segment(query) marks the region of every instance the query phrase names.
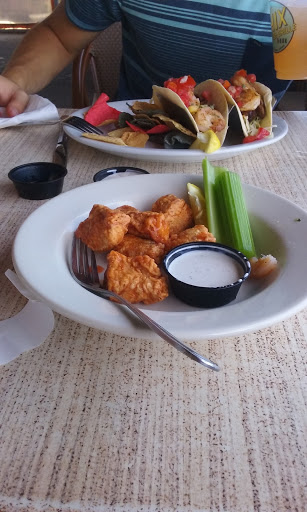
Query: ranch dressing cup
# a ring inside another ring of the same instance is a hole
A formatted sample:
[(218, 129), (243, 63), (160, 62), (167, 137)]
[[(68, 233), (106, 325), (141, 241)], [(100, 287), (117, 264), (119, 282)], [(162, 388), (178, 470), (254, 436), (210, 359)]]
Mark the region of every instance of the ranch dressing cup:
[(274, 62), (277, 78), (289, 80), (302, 80), (307, 79), (307, 0), (282, 0), (282, 2), (270, 0), (270, 12), (273, 42)]

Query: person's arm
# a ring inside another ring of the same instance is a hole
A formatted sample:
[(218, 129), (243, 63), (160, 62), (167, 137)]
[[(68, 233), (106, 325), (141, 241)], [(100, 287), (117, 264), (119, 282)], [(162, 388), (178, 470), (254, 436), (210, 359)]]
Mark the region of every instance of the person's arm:
[(28, 95), (37, 92), (47, 85), (86, 45), (96, 37), (97, 32), (90, 32), (79, 29), (68, 20), (65, 11), (65, 1), (63, 0), (48, 18), (33, 28), (24, 38), (7, 65), (0, 78), (0, 106), (5, 106), (9, 117), (23, 112), (28, 102)]

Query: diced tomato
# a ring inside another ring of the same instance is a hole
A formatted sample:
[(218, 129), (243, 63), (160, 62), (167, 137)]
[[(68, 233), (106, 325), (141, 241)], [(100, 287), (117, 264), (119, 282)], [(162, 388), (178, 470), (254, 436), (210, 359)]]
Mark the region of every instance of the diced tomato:
[(175, 93), (177, 90), (177, 84), (175, 82), (171, 81), (169, 81), (167, 85), (164, 86), (174, 91)]
[(236, 71), (234, 75), (237, 76), (241, 76), (246, 77), (247, 75), (247, 71), (243, 69), (239, 69), (241, 70)]
[(186, 76), (179, 78), (179, 82), (180, 84), (186, 86), (184, 87), (194, 88), (196, 86), (196, 82), (195, 81), (190, 75), (186, 75)]
[(252, 135), (248, 136), (243, 139), (243, 143), (248, 143), (253, 142), (257, 140), (260, 140), (270, 135), (270, 132), (264, 128), (260, 127), (256, 135)]
[(219, 83), (224, 84), (225, 80), (224, 80), (220, 78), (220, 79), (217, 80)]
[(196, 84), (195, 80), (189, 75), (185, 75), (185, 76), (177, 78), (171, 78), (164, 82), (164, 87), (168, 88), (172, 90), (178, 94), (186, 106), (189, 106), (193, 97), (193, 90)]
[[(176, 78), (171, 78), (164, 82), (164, 87), (170, 88), (173, 87), (173, 83), (178, 88), (183, 88), (187, 89), (194, 88), (196, 84), (195, 80), (189, 75), (187, 75), (182, 77)], [(170, 86), (171, 83), (171, 87)]]
[(201, 95), (208, 103), (211, 102), (211, 92), (209, 91), (203, 91), (201, 94)]
[(234, 98), (236, 93), (236, 87), (232, 85), (227, 89), (230, 95)]
[(234, 95), (234, 98), (236, 98), (240, 95), (242, 91), (242, 87), (240, 86), (236, 86), (236, 91)]
[(250, 83), (254, 83), (256, 80), (256, 75), (252, 73), (247, 75), (247, 79)]

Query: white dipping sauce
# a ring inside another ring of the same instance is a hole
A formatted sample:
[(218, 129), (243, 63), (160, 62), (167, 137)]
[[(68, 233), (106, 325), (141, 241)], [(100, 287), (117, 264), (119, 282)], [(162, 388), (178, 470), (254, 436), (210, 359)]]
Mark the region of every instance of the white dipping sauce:
[(239, 280), (244, 275), (244, 271), (241, 265), (233, 258), (222, 252), (213, 250), (195, 250), (186, 252), (174, 259), (169, 266), (169, 273), (177, 279), (185, 283), (196, 286), (207, 287), (217, 287), (229, 285)]

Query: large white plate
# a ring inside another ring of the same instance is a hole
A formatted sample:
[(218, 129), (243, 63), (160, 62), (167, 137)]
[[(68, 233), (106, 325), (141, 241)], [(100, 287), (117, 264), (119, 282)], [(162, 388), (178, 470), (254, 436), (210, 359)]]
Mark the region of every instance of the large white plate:
[[(137, 148), (126, 146), (121, 146), (93, 140), (83, 137), (80, 131), (70, 126), (65, 125), (64, 130), (70, 137), (80, 143), (120, 157), (131, 158), (139, 160), (145, 160), (167, 162), (201, 162), (204, 157), (204, 152), (197, 150), (176, 150), (164, 149), (148, 142), (145, 148)], [(234, 133), (229, 130), (225, 141), (222, 147), (217, 151), (205, 156), (212, 161), (226, 159), (246, 152), (250, 152), (277, 142), (287, 134), (288, 128), (287, 122), (280, 117), (273, 115), (273, 137), (246, 144), (241, 143), (242, 137)], [(130, 101), (109, 102), (112, 107), (124, 112), (131, 112), (126, 104)], [(87, 108), (75, 111), (74, 116), (83, 117), (83, 113), (89, 109)]]
[[(86, 217), (94, 203), (105, 204), (112, 208), (125, 204), (130, 204), (142, 210), (149, 209), (155, 199), (167, 193), (172, 193), (180, 197), (186, 197), (186, 185), (188, 181), (201, 186), (201, 176), (161, 174), (125, 177), (119, 180), (111, 179), (87, 185), (62, 194), (44, 204), (27, 218), (19, 230), (13, 245), (13, 260), (15, 269), (26, 285), (55, 311), (86, 325), (125, 336), (151, 338), (156, 336), (128, 313), (125, 308), (91, 294), (78, 285), (71, 276), (67, 264), (73, 233), (80, 221)], [(307, 303), (306, 263), (307, 259), (307, 213), (289, 201), (264, 190), (245, 185), (244, 189), (256, 245), (259, 254), (272, 254), (277, 257), (280, 267), (279, 273), (272, 278), (255, 283), (251, 281), (244, 283), (236, 300), (232, 303), (221, 308), (207, 310), (190, 307), (171, 296), (161, 303), (141, 307), (154, 319), (181, 339), (192, 340), (229, 336), (256, 330), (280, 321), (302, 309)]]

